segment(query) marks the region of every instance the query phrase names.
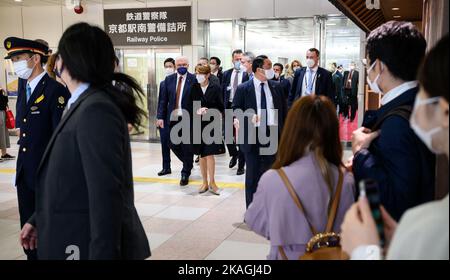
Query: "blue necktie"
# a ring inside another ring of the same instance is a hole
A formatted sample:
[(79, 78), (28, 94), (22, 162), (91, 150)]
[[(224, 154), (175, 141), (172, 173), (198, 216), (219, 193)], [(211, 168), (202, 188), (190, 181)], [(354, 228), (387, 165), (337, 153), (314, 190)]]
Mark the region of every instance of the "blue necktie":
[(26, 98), (27, 104), (30, 98), (32, 93), (31, 92), (31, 86), (30, 88), (29, 84), (27, 84), (26, 91)]
[(267, 126), (268, 122), (268, 118), (267, 105), (266, 97), (264, 87), (264, 83), (261, 83), (261, 106), (262, 116), (262, 120), (261, 124)]
[(314, 71), (312, 70), (310, 70), (310, 73), (308, 81), (307, 94), (309, 94), (310, 95), (313, 91), (313, 77)]

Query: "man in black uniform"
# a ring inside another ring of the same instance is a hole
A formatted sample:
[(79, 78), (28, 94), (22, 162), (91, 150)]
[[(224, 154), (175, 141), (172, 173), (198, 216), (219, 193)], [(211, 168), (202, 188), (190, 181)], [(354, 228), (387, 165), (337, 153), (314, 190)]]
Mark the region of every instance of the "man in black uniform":
[[(52, 134), (59, 122), (70, 94), (67, 89), (47, 75), (42, 66), (48, 61), (48, 47), (39, 42), (13, 37), (9, 37), (3, 42), (7, 53), (6, 59), (12, 59), (14, 70), (22, 82), (18, 89), (17, 114), (20, 118), (19, 122), (20, 126), (19, 151), (16, 172), (16, 181), (21, 228), (35, 211), (35, 174), (44, 152)], [(35, 248), (31, 248), (35, 250), (24, 250), (29, 260), (37, 260), (37, 254)]]

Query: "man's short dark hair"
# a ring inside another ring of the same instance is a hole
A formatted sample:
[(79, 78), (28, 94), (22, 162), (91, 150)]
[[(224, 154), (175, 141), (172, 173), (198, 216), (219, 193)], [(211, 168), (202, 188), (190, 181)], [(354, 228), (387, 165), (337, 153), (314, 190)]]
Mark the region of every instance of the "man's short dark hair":
[(282, 72), (284, 70), (284, 66), (280, 63), (275, 63), (273, 66), (273, 68), (276, 66), (280, 67)]
[(221, 65), (221, 60), (217, 57), (212, 57), (211, 56), (210, 61), (215, 60), (218, 65)]
[(167, 63), (173, 63), (171, 64), (175, 65), (175, 60), (172, 58), (167, 58), (166, 60), (165, 58), (164, 65)]
[(253, 73), (256, 73), (256, 70), (259, 68), (263, 68), (264, 63), (265, 59), (260, 56), (256, 57), (258, 58), (255, 58), (252, 64), (252, 69)]
[(237, 49), (232, 52), (232, 56), (233, 58), (235, 54), (243, 54), (243, 51), (241, 49)]
[(201, 60), (206, 60), (209, 64), (209, 59), (206, 57), (202, 57), (198, 60), (200, 61)]
[(372, 64), (378, 59), (384, 63), (388, 67), (390, 72), (396, 77), (406, 81), (411, 81), (416, 79), (419, 67), (425, 55), (426, 47), (426, 41), (424, 37), (416, 27), (412, 23), (406, 22), (391, 21), (384, 24), (372, 31), (367, 39), (367, 51), (369, 59)]
[(315, 52), (318, 58), (319, 56), (320, 58), (320, 51), (316, 48), (311, 48), (307, 51), (311, 52)]
[(268, 56), (264, 55), (260, 55), (256, 58), (268, 59)]

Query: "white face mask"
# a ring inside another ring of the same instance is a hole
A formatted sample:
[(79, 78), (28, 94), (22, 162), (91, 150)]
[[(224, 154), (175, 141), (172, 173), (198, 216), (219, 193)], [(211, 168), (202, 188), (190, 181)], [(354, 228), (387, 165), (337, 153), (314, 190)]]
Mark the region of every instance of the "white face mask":
[(240, 71), (243, 72), (247, 72), (247, 70), (248, 70), (246, 66), (241, 63), (240, 66)]
[(168, 76), (175, 73), (175, 69), (171, 67), (167, 67), (166, 69), (165, 67), (165, 72), (166, 76)]
[(31, 75), (33, 71), (34, 67), (33, 68), (29, 68), (27, 63), (31, 58), (28, 60), (23, 60), (16, 62), (13, 63), (13, 66), (16, 74), (19, 78), (27, 80)]
[(440, 97), (436, 97), (422, 100), (416, 95), (416, 99), (413, 112), (411, 116), (410, 123), (411, 128), (413, 129), (415, 133), (419, 138), (428, 148), (431, 151), (435, 154), (442, 154), (443, 152), (438, 151), (434, 149), (432, 144), (434, 135), (442, 131), (442, 127), (436, 127), (426, 131), (420, 127), (416, 120), (417, 109), (421, 106), (427, 105), (435, 103), (439, 101)]
[[(375, 66), (377, 61), (375, 61), (371, 66), (367, 72), (367, 82), (372, 91), (378, 94), (382, 94), (382, 90), (379, 88), (378, 83), (377, 83), (380, 77), (381, 73), (377, 75), (374, 81), (372, 82), (370, 81), (369, 74)], [(384, 67), (383, 63), (381, 63), (381, 71), (383, 71)]]
[(350, 70), (355, 70), (356, 67), (353, 65), (351, 65), (350, 68)]
[(312, 59), (308, 59), (307, 58), (306, 63), (309, 68), (313, 68), (315, 65), (315, 61)]
[(299, 69), (301, 68), (298, 66), (295, 67), (293, 67), (293, 70), (294, 72), (298, 70)]
[(274, 73), (274, 76), (277, 80), (280, 76), (280, 73)]
[(202, 84), (203, 83), (206, 81), (206, 75), (202, 74), (197, 74), (196, 76), (198, 83)]
[(270, 80), (274, 78), (275, 74), (274, 70), (272, 69), (267, 69), (269, 70), (264, 70), (265, 72), (265, 76), (267, 80)]

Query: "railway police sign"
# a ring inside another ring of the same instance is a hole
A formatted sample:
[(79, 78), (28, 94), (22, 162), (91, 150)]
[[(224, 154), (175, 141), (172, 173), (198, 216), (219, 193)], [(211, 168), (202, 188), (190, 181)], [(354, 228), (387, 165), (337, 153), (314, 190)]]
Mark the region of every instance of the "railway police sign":
[(135, 46), (158, 45), (191, 45), (191, 6), (184, 6), (182, 7), (145, 8), (135, 9), (110, 9), (104, 10), (104, 28), (112, 40), (114, 45), (119, 46)]

